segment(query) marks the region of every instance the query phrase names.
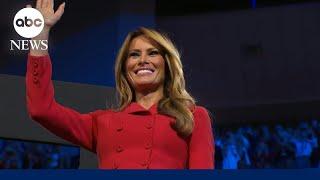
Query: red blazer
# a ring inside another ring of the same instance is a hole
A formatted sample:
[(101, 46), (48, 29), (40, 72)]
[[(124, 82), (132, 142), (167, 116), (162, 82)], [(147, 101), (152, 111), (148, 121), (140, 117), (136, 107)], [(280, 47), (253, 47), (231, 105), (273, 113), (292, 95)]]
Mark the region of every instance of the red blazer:
[(82, 114), (72, 109), (63, 106), (57, 103), (54, 98), (54, 91), (51, 79), (52, 70), (50, 56), (36, 57), (29, 55), (28, 59), (26, 79), (26, 83), (27, 105), (30, 116), (47, 129), (58, 136), (77, 145), (81, 146), (97, 154), (99, 162), (99, 168), (110, 169), (187, 169), (214, 169), (214, 154), (213, 137), (210, 119), (207, 112), (203, 107), (197, 106), (194, 112), (194, 118), (195, 126), (192, 134), (187, 138), (180, 138), (170, 125), (174, 118), (157, 113), (157, 105), (153, 105), (148, 111), (136, 103), (132, 103), (121, 112), (115, 112), (111, 110), (99, 110), (86, 114)]

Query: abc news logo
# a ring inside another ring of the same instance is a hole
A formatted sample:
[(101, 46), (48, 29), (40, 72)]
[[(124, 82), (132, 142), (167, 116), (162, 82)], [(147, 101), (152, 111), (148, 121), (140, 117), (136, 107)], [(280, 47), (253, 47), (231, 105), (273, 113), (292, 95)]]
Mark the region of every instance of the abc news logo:
[[(21, 36), (25, 38), (31, 38), (35, 37), (40, 34), (44, 27), (44, 19), (42, 15), (37, 9), (31, 8), (23, 8), (15, 15), (13, 23), (15, 31)], [(10, 40), (10, 50), (20, 50), (39, 49), (44, 50), (48, 49), (48, 41), (46, 40)]]
[(30, 19), (26, 16), (25, 15), (24, 19), (19, 18), (19, 19), (16, 20), (15, 25), (18, 27), (32, 27), (33, 25), (37, 27), (41, 27), (41, 26), (43, 22), (42, 20), (38, 18), (33, 21), (34, 20)]

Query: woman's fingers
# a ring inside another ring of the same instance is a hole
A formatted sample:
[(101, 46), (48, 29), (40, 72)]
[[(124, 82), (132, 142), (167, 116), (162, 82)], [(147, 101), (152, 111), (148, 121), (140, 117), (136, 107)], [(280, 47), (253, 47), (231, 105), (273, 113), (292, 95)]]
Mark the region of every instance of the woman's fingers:
[(54, 0), (47, 0), (48, 2), (48, 7), (53, 9), (54, 7)]
[(41, 7), (44, 8), (48, 8), (49, 0), (42, 0), (42, 4)]
[(65, 4), (65, 2), (60, 5), (55, 13), (55, 17), (57, 20), (60, 19), (64, 12)]
[(39, 9), (42, 7), (42, 1), (44, 0), (37, 0), (36, 3), (36, 8)]

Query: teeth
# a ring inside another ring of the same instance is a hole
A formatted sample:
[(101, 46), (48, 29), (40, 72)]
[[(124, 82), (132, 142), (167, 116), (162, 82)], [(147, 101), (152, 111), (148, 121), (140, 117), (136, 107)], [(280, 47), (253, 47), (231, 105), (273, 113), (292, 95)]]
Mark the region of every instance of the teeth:
[(144, 70), (140, 70), (136, 73), (139, 75), (150, 74), (153, 72), (151, 70), (143, 69)]

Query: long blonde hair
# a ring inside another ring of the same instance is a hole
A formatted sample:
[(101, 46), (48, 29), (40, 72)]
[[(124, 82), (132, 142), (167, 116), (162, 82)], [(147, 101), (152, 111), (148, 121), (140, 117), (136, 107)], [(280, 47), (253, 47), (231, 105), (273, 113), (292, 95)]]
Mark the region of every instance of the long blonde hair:
[(139, 36), (143, 36), (159, 48), (160, 53), (163, 57), (165, 61), (166, 67), (165, 71), (164, 94), (163, 98), (158, 102), (158, 112), (175, 118), (175, 122), (171, 124), (178, 134), (186, 137), (191, 134), (194, 126), (193, 116), (192, 112), (195, 106), (195, 102), (192, 96), (185, 90), (185, 81), (179, 53), (170, 39), (166, 36), (152, 29), (141, 27), (136, 30), (137, 31), (130, 32), (127, 36), (118, 53), (115, 66), (116, 87), (119, 98), (119, 104), (117, 110), (120, 111), (129, 105), (134, 99), (134, 91), (126, 77), (125, 63), (128, 57), (129, 47), (133, 39)]

